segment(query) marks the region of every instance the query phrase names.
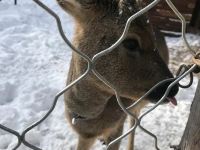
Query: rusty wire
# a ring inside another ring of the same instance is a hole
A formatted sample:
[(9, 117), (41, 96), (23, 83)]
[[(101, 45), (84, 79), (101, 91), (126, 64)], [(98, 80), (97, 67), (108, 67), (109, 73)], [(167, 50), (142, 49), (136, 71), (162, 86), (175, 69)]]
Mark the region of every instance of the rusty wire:
[[(0, 124), (0, 128), (14, 135), (18, 138), (18, 143), (12, 150), (16, 150), (22, 143), (28, 147), (34, 150), (43, 150), (37, 147), (26, 141), (26, 134), (35, 127), (41, 123), (51, 114), (55, 107), (60, 96), (64, 94), (66, 91), (86, 77), (91, 71), (102, 81), (113, 90), (116, 96), (118, 103), (124, 112), (135, 119), (135, 125), (131, 128), (125, 133), (110, 143), (107, 147), (108, 149), (114, 144), (133, 132), (134, 132), (137, 127), (141, 128), (145, 133), (151, 136), (155, 139), (155, 149), (159, 150), (157, 139), (155, 135), (146, 129), (141, 125), (141, 120), (148, 114), (158, 107), (163, 101), (167, 96), (169, 92), (174, 85), (179, 84), (180, 87), (179, 81), (185, 77), (190, 74), (191, 79), (188, 85), (182, 87), (185, 88), (189, 87), (192, 83), (193, 79), (192, 73), (198, 65), (196, 64), (189, 67), (189, 68), (185, 66), (181, 66), (176, 78), (167, 79), (158, 83), (153, 87), (133, 104), (126, 108), (123, 104), (118, 93), (117, 89), (98, 72), (95, 68), (95, 64), (98, 59), (114, 50), (125, 38), (128, 32), (131, 22), (141, 15), (145, 13), (158, 4), (162, 0), (155, 0), (147, 6), (139, 11), (135, 14), (130, 17), (127, 22), (123, 33), (116, 43), (115, 43), (110, 47), (104, 50), (97, 54), (91, 59), (86, 55), (79, 50), (75, 48), (64, 34), (60, 19), (56, 13), (39, 0), (32, 0), (45, 10), (53, 17), (55, 18), (58, 28), (60, 34), (64, 41), (72, 50), (78, 54), (87, 61), (88, 67), (85, 73), (84, 73), (78, 78), (67, 86), (55, 96), (52, 106), (49, 110), (41, 119), (34, 123), (23, 131), (22, 134)], [(161, 99), (151, 108), (145, 112), (138, 118), (128, 110), (134, 107), (138, 104), (155, 89), (167, 82), (173, 81), (168, 87), (165, 93)], [(184, 18), (176, 8), (170, 0), (165, 0), (170, 7), (180, 19), (182, 22), (182, 37), (185, 44), (190, 51), (191, 51), (192, 55), (195, 55), (195, 51), (191, 48), (185, 36), (186, 22)], [(73, 118), (73, 123), (77, 122)], [(183, 67), (185, 70), (181, 71)], [(17, 0), (14, 1), (17, 2)]]

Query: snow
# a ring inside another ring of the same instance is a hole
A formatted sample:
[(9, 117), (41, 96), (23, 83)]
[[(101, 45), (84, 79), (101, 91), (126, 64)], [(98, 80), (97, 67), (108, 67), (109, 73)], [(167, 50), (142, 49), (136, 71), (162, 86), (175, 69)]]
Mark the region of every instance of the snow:
[[(66, 75), (69, 67), (69, 63), (71, 56), (71, 51), (63, 41), (57, 31), (57, 27), (53, 18), (31, 1), (25, 0), (19, 0), (17, 6), (14, 6), (12, 0), (2, 0), (0, 3), (0, 123), (13, 129), (21, 133), (23, 130), (37, 120), (40, 119), (51, 106), (54, 97), (65, 85)], [(158, 137), (161, 150), (168, 150), (170, 144), (178, 144), (186, 123), (189, 112), (190, 106), (195, 90), (197, 79), (195, 78), (194, 84), (189, 89), (181, 90), (177, 96), (180, 104), (176, 107), (169, 105), (161, 106), (152, 113), (145, 117), (142, 123), (146, 128), (156, 134)], [(63, 96), (58, 101), (56, 108), (47, 120), (29, 132), (26, 137), (29, 142), (45, 150), (75, 150), (75, 146), (77, 141), (77, 136), (72, 130), (65, 118), (64, 113), (64, 109)], [(188, 53), (184, 53), (184, 57), (177, 60), (176, 56), (183, 53), (184, 46), (180, 38), (166, 38), (172, 55), (171, 68), (176, 68), (183, 60), (187, 60)], [(48, 0), (45, 3), (59, 14), (62, 20), (67, 37), (71, 39), (73, 32), (73, 22), (71, 18), (61, 10), (53, 0)], [(137, 130), (136, 139), (136, 150), (154, 150), (153, 139), (139, 130)], [(16, 145), (17, 141), (16, 137), (0, 129), (0, 150), (10, 150)], [(194, 47), (200, 47), (200, 40), (199, 36), (191, 35), (187, 35), (190, 44)], [(92, 149), (97, 150), (102, 149), (100, 142), (97, 142)], [(125, 149), (127, 142), (125, 138), (122, 142), (121, 150)], [(27, 150), (30, 149), (22, 145), (18, 150)], [(129, 128), (126, 122), (125, 131)], [(182, 83), (187, 83), (186, 78)], [(150, 107), (149, 105), (146, 109)]]

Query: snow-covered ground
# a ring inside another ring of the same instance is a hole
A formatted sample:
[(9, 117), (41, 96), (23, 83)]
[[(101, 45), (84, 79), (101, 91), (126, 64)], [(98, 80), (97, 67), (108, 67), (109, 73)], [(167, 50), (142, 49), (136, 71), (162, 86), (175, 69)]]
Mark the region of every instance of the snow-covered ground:
[[(65, 86), (66, 74), (68, 70), (71, 51), (65, 44), (58, 33), (54, 19), (30, 0), (19, 0), (17, 6), (13, 6), (13, 0), (3, 0), (0, 3), (0, 123), (20, 132), (37, 120), (50, 108), (55, 94), (61, 90)], [(158, 136), (160, 146), (162, 150), (168, 150), (170, 144), (175, 144), (179, 143), (189, 112), (191, 101), (193, 97), (197, 81), (195, 78), (195, 82), (192, 87), (186, 90), (181, 90), (177, 96), (179, 104), (176, 108), (170, 105), (161, 106), (152, 113), (147, 116), (143, 121), (143, 125)], [(59, 101), (54, 111), (46, 121), (32, 130), (27, 136), (28, 141), (36, 146), (40, 147), (45, 150), (75, 150), (77, 137), (74, 133), (65, 119), (63, 97)], [(67, 36), (71, 39), (73, 32), (73, 23), (71, 18), (61, 10), (53, 0), (49, 0), (44, 2), (56, 11), (62, 19), (63, 25)], [(154, 150), (153, 139), (139, 130), (137, 130), (136, 143), (136, 150)], [(4, 131), (0, 130), (0, 150), (11, 150), (16, 144), (16, 137)], [(184, 49), (183, 44), (180, 38), (166, 38), (170, 48), (173, 60), (175, 60), (176, 56), (181, 55), (181, 50)], [(189, 42), (196, 47), (200, 47), (200, 37), (188, 34)], [(98, 141), (92, 149), (97, 150), (103, 149)], [(122, 142), (121, 150), (125, 150), (126, 140), (125, 138)], [(30, 149), (22, 145), (18, 150), (27, 150)], [(129, 129), (126, 122), (125, 130)], [(183, 60), (181, 59), (178, 64)]]

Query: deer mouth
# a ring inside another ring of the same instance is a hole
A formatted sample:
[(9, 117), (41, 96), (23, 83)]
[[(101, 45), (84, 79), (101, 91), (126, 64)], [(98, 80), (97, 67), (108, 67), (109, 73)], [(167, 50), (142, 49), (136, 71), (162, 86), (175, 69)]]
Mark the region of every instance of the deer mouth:
[[(156, 103), (162, 98), (166, 91), (170, 83), (168, 83), (164, 85), (153, 90), (148, 96), (149, 101), (153, 103)], [(177, 104), (177, 99), (176, 101), (175, 95), (178, 93), (179, 89), (178, 85), (175, 85), (170, 91), (166, 98), (164, 99), (162, 103), (165, 104), (165, 103), (169, 103), (169, 102), (174, 105), (176, 106)]]
[[(178, 105), (177, 100), (175, 97), (166, 97), (162, 102), (161, 104), (166, 104), (170, 103), (175, 106), (177, 106)], [(150, 98), (148, 97), (150, 102), (155, 103), (157, 103), (161, 98), (162, 97), (158, 98)]]

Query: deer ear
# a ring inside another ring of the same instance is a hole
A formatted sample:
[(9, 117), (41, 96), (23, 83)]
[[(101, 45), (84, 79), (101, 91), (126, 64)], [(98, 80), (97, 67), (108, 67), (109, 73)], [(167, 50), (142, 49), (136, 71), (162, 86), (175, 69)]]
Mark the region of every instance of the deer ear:
[(58, 4), (68, 13), (70, 14), (74, 17), (78, 19), (79, 18), (83, 17), (83, 13), (81, 5), (77, 0), (57, 0)]

